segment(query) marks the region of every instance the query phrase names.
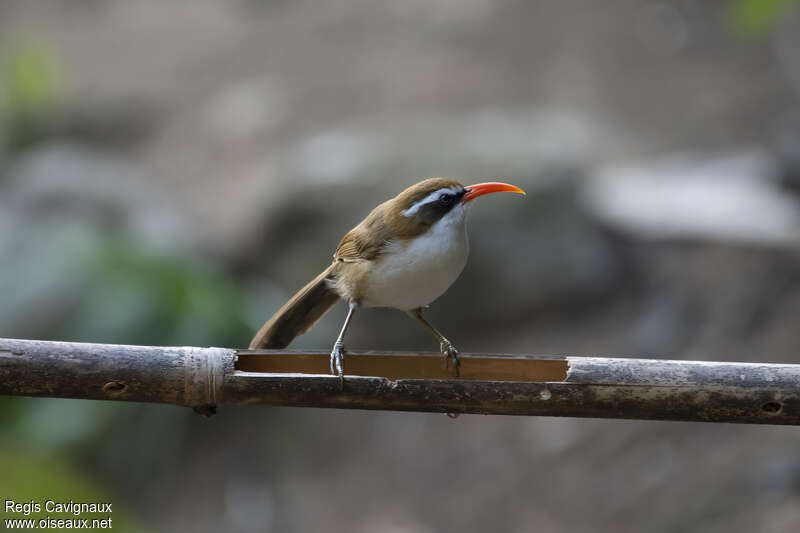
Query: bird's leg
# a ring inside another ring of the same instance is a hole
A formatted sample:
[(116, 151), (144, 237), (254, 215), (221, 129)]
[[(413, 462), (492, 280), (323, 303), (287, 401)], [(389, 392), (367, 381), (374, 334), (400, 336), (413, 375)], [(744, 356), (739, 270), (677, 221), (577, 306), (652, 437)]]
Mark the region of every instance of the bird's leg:
[(430, 331), (440, 344), (440, 350), (445, 359), (445, 364), (446, 368), (450, 368), (451, 364), (454, 371), (455, 376), (459, 376), (460, 364), (457, 350), (451, 342), (443, 335), (429, 322), (422, 315), (422, 308), (417, 308), (408, 312), (408, 314), (419, 321), (424, 327)]
[(344, 348), (343, 339), (355, 310), (358, 305), (355, 301), (349, 301), (349, 310), (339, 335), (333, 347), (330, 357), (330, 368), (331, 374), (338, 374), (340, 382), (340, 387), (343, 387), (343, 370)]

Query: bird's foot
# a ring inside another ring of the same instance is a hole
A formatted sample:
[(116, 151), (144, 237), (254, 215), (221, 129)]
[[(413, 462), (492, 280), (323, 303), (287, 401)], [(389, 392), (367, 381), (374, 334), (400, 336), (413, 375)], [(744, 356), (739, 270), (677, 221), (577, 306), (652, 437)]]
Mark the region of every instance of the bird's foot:
[(452, 368), (455, 376), (458, 377), (460, 374), (460, 361), (458, 357), (458, 350), (448, 341), (446, 340), (440, 343), (440, 349), (445, 361), (445, 369), (449, 369)]
[(334, 346), (330, 355), (330, 370), (331, 374), (336, 375), (338, 374), (340, 383), (340, 388), (343, 388), (344, 381), (343, 376), (344, 344), (337, 341)]

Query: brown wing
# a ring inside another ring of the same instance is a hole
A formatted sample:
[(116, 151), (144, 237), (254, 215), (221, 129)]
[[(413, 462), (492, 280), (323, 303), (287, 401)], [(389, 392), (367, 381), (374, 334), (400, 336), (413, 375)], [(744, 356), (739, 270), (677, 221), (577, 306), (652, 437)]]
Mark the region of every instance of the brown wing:
[(358, 231), (358, 228), (354, 228), (343, 237), (338, 246), (334, 254), (334, 259), (338, 261), (350, 262), (364, 260), (368, 261), (373, 260), (380, 255), (388, 241), (380, 237), (375, 238)]
[(334, 260), (339, 261), (350, 262), (363, 260), (372, 261), (384, 251), (386, 246), (395, 236), (384, 221), (384, 216), (388, 202), (377, 207), (360, 223), (346, 234), (341, 240), (334, 254)]

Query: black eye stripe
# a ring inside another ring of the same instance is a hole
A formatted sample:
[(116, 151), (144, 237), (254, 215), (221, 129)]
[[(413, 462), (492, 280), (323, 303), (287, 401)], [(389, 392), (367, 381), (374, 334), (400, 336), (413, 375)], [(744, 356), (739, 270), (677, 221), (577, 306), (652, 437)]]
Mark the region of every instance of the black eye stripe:
[(467, 190), (463, 188), (463, 190), (453, 193), (454, 192), (446, 193), (441, 193), (438, 199), (438, 201), (442, 203), (447, 204), (455, 202), (459, 200), (466, 194)]
[(417, 211), (410, 215), (423, 224), (429, 226), (435, 223), (442, 218), (459, 205), (461, 200), (467, 191), (464, 189), (456, 191), (440, 191), (437, 195), (426, 198), (426, 202), (418, 205)]

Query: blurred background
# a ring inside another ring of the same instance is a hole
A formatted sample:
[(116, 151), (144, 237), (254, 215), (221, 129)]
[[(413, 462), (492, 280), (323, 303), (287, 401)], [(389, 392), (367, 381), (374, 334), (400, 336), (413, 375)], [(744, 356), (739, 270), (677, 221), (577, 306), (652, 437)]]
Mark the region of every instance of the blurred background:
[[(427, 176), (449, 176), (469, 183), (498, 177), (527, 189), (528, 199), (498, 195), (475, 204), (470, 217), (471, 259), (462, 277), (428, 314), (463, 352), (599, 355), (800, 363), (800, 3), (790, 0), (539, 2), (472, 0), (382, 2), (234, 1), (80, 1), (0, 2), (0, 337), (117, 343), (244, 347), (260, 324), (297, 289), (327, 266), (338, 239), (376, 204)], [(409, 533), (492, 531), (726, 531), (796, 532), (800, 526), (800, 434), (796, 428), (577, 419), (460, 416), (257, 407), (223, 409), (209, 420), (177, 407), (62, 400), (1, 398), (0, 408), (0, 496), (24, 501), (44, 495), (113, 501), (115, 529), (126, 531), (337, 531)], [(436, 349), (425, 330), (394, 310), (359, 313), (349, 334), (350, 349)], [(293, 346), (328, 349), (346, 311), (341, 304)]]

